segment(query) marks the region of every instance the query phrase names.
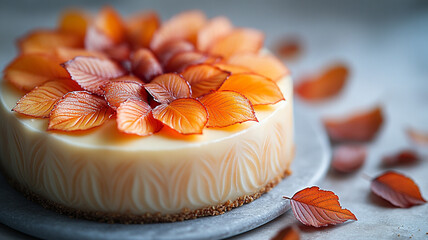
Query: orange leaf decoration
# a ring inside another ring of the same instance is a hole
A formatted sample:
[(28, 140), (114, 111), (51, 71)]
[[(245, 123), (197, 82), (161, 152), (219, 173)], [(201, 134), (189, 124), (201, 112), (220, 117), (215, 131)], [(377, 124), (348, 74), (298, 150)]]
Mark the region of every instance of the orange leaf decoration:
[(172, 57), (179, 53), (191, 51), (195, 50), (194, 45), (187, 41), (174, 41), (163, 45), (154, 51), (155, 54), (159, 60), (162, 65), (166, 65)]
[(181, 72), (186, 68), (192, 65), (194, 65), (204, 63), (212, 63), (216, 62), (220, 60), (220, 58), (215, 57), (196, 52), (186, 51), (188, 52), (182, 52), (178, 53), (171, 58), (166, 65), (165, 68), (167, 72)]
[(106, 101), (102, 98), (85, 91), (75, 91), (67, 94), (60, 100), (58, 102), (53, 109), (50, 114), (48, 129), (51, 130), (73, 131), (80, 130), (87, 130), (102, 125), (113, 113), (112, 109), (108, 105)]
[(49, 115), (52, 109), (57, 102), (59, 100), (67, 93), (73, 91), (80, 90), (80, 87), (74, 81), (70, 80), (60, 79), (61, 80), (51, 81), (47, 82), (35, 88), (20, 99), (17, 104), (13, 109), (13, 111), (30, 116), (41, 118), (49, 117)]
[(189, 98), (184, 98), (175, 100), (168, 104), (162, 104), (158, 106), (152, 111), (154, 118), (160, 121), (171, 128), (178, 132), (182, 134), (202, 134), (202, 131), (206, 124), (208, 120), (208, 114), (206, 108), (197, 100)]
[(141, 136), (147, 136), (160, 131), (163, 125), (158, 120), (154, 119), (151, 111), (151, 107), (145, 102), (140, 100), (135, 100), (131, 99), (121, 104), (117, 110), (117, 125), (119, 130), (124, 133), (133, 134)]
[(199, 99), (201, 103), (205, 106), (208, 112), (209, 119), (208, 120), (207, 127), (224, 127), (232, 125), (237, 123), (241, 123), (247, 121), (257, 121), (254, 110), (249, 100), (239, 93), (231, 91), (216, 91), (204, 96)]
[(413, 180), (399, 173), (393, 171), (389, 171), (372, 180), (371, 184), (371, 188), (372, 192), (386, 200), (395, 206), (403, 208), (406, 208), (426, 203), (426, 200), (422, 196), (418, 187)]
[(283, 198), (290, 199), (291, 207), (296, 218), (302, 223), (309, 226), (319, 227), (326, 226), (330, 224), (337, 224), (342, 223), (348, 220), (357, 220), (354, 214), (349, 210), (341, 208), (338, 196), (333, 193), (334, 192), (321, 190), (317, 187), (309, 187), (298, 192), (291, 198), (285, 197)]
[(162, 74), (163, 72), (162, 68), (160, 64), (157, 60), (156, 58), (150, 50), (142, 48), (135, 52), (134, 53), (132, 59), (131, 58), (132, 72), (133, 74), (141, 79), (145, 82), (149, 82), (155, 77)]
[(419, 161), (419, 157), (417, 153), (412, 150), (408, 149), (410, 150), (403, 150), (393, 155), (387, 156), (385, 156), (382, 160), (382, 165), (385, 167), (389, 167), (403, 165), (410, 165), (415, 163)]
[(110, 79), (110, 82), (124, 82), (122, 81), (128, 82), (132, 82), (140, 84), (144, 84), (144, 82), (138, 78), (134, 76), (130, 75), (124, 75), (126, 76), (122, 76), (118, 78), (112, 79)]
[(174, 41), (181, 40), (186, 40), (192, 43), (196, 43), (196, 37), (199, 30), (205, 25), (206, 21), (205, 15), (202, 11), (194, 10), (190, 11), (183, 12), (175, 16), (163, 24), (155, 33), (152, 40), (150, 45), (151, 49), (156, 50), (164, 44)]
[(147, 101), (147, 94), (142, 84), (137, 83), (133, 82), (117, 81), (113, 81), (115, 82), (110, 82), (106, 84), (103, 88), (104, 92), (104, 96), (108, 103), (113, 109), (117, 109), (120, 105), (129, 99), (143, 101)]
[(288, 226), (283, 229), (274, 236), (271, 240), (300, 240), (300, 230), (294, 225), (292, 226)]
[(59, 25), (58, 27), (60, 31), (69, 33), (74, 34), (81, 37), (81, 39), (84, 39), (87, 29), (90, 18), (87, 13), (77, 10), (68, 10), (64, 12), (63, 12), (59, 21)]
[(280, 57), (289, 59), (297, 57), (302, 51), (302, 48), (300, 42), (297, 38), (284, 38), (286, 39), (281, 39), (281, 40), (278, 45), (277, 50), (278, 53)]
[(118, 65), (114, 62), (107, 59), (102, 59), (91, 57), (77, 57), (65, 63), (64, 62), (64, 67), (70, 74), (72, 79), (78, 83), (82, 88), (86, 90), (99, 95), (103, 94), (101, 87), (107, 83), (111, 79), (119, 77), (125, 75), (125, 70)]
[(176, 99), (183, 98), (189, 98), (191, 95), (191, 90), (189, 85), (180, 75), (172, 73), (167, 73), (169, 74), (164, 74), (159, 76), (155, 78), (152, 82), (145, 85), (144, 86), (149, 93), (154, 97), (154, 100), (160, 103), (168, 103)]
[(366, 146), (362, 145), (350, 144), (344, 144), (335, 148), (333, 154), (332, 167), (336, 170), (340, 172), (347, 173), (353, 172), (357, 170), (364, 164), (366, 157), (367, 153)]
[(55, 55), (64, 62), (71, 60), (76, 57), (81, 56), (90, 57), (94, 57), (104, 59), (108, 58), (109, 57), (105, 54), (101, 52), (95, 51), (90, 51), (82, 49), (70, 48), (60, 47), (55, 49)]
[(232, 73), (230, 74), (247, 73), (254, 73), (249, 69), (247, 68), (242, 66), (234, 65), (227, 63), (216, 63), (212, 65), (219, 68), (221, 68), (219, 69)]
[(78, 36), (68, 33), (56, 31), (48, 30), (40, 30), (33, 32), (21, 39), (19, 39), (18, 45), (21, 53), (25, 54), (34, 53), (45, 53), (49, 54), (54, 52), (56, 47), (83, 48), (83, 43), (82, 39)]
[(20, 89), (28, 91), (50, 80), (59, 79), (70, 79), (70, 76), (65, 69), (60, 66), (60, 62), (57, 58), (45, 55), (39, 54), (25, 54), (20, 56), (7, 66), (4, 72), (5, 74), (4, 78), (11, 83)]
[(316, 101), (324, 100), (328, 98), (332, 97), (336, 95), (341, 91), (345, 84), (349, 74), (348, 69), (345, 65), (341, 64), (337, 64), (329, 68), (324, 72), (320, 76), (306, 80), (301, 81), (295, 88), (297, 94), (301, 97), (307, 100)]
[(130, 43), (134, 50), (135, 49), (144, 48), (148, 48), (155, 32), (160, 26), (160, 21), (158, 16), (156, 12), (150, 12), (144, 12), (136, 15), (132, 17), (127, 21), (126, 26), (127, 35)]
[(284, 98), (281, 91), (275, 82), (265, 77), (259, 75), (253, 74), (232, 74), (223, 84), (220, 88), (220, 90), (230, 90), (238, 92), (242, 94), (247, 98), (248, 98), (253, 105), (273, 104), (285, 99)]
[(112, 39), (111, 39), (105, 34), (99, 30), (94, 26), (89, 26), (84, 41), (85, 49), (91, 51), (104, 51), (112, 48), (116, 45), (115, 44)]
[(428, 146), (428, 132), (422, 132), (414, 129), (408, 128), (406, 132), (408, 136), (412, 141), (412, 142), (422, 146)]
[(253, 72), (259, 74), (268, 78), (272, 80), (277, 81), (289, 73), (289, 71), (281, 61), (272, 55), (260, 55), (252, 53), (242, 53), (231, 56), (227, 61), (227, 62), (233, 65), (237, 65), (245, 67), (249, 69)]
[(342, 120), (336, 120), (330, 119), (324, 120), (324, 125), (330, 138), (335, 141), (369, 141), (374, 138), (381, 127), (383, 123), (383, 117), (382, 110), (379, 106), (366, 112), (361, 113), (354, 115)]
[(230, 33), (232, 31), (233, 27), (231, 23), (228, 18), (224, 17), (217, 17), (212, 19), (198, 32), (197, 39), (197, 48), (199, 51), (206, 52), (213, 43)]
[(189, 67), (184, 70), (181, 74), (187, 82), (191, 85), (192, 93), (192, 97), (196, 98), (204, 94), (206, 94), (213, 90), (217, 90), (229, 76), (230, 74), (217, 68), (210, 65), (204, 64), (194, 65)]
[(248, 29), (242, 28), (244, 29), (236, 29), (227, 35), (217, 41), (210, 47), (209, 52), (214, 55), (218, 55), (227, 58), (238, 53), (244, 53), (248, 52), (253, 53), (257, 53), (261, 48), (263, 46), (264, 36), (262, 32), (252, 29)]
[(118, 61), (128, 61), (131, 54), (131, 49), (128, 43), (123, 43), (121, 44), (104, 49), (104, 52), (112, 59)]
[(118, 44), (125, 40), (125, 28), (121, 18), (119, 14), (111, 7), (107, 6), (102, 9), (101, 10), (96, 17), (94, 23), (94, 27), (101, 33), (106, 35), (110, 39), (111, 39), (114, 44)]

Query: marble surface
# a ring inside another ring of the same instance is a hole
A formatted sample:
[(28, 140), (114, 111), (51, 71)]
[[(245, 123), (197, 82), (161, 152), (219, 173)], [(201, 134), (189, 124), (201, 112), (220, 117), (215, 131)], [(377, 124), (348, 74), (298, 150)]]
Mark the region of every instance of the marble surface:
[[(136, 9), (153, 8), (166, 18), (182, 10), (198, 8), (203, 9), (210, 16), (227, 15), (236, 26), (249, 26), (261, 29), (266, 33), (266, 47), (273, 47), (277, 39), (282, 36), (297, 36), (302, 40), (304, 51), (300, 58), (287, 63), (296, 79), (307, 73), (311, 73), (337, 61), (343, 61), (349, 65), (351, 70), (351, 77), (343, 92), (337, 97), (322, 104), (312, 105), (306, 104), (315, 119), (346, 114), (378, 104), (382, 105), (385, 111), (386, 121), (379, 135), (369, 146), (369, 155), (363, 168), (355, 174), (343, 175), (330, 171), (326, 179), (318, 184), (321, 188), (334, 191), (340, 198), (342, 205), (355, 213), (359, 221), (318, 229), (305, 227), (297, 223), (290, 211), (270, 223), (251, 231), (235, 237), (234, 239), (269, 239), (283, 227), (289, 224), (297, 224), (301, 230), (303, 239), (428, 239), (428, 204), (407, 209), (395, 208), (370, 194), (368, 181), (361, 177), (363, 173), (374, 177), (384, 171), (378, 164), (383, 156), (411, 146), (403, 130), (410, 126), (428, 131), (428, 27), (428, 1), (403, 1), (393, 0), (372, 1), (368, 0), (356, 1), (345, 0), (311, 1), (253, 1), (154, 1), (142, 0), (122, 1), (108, 1), (126, 15)], [(0, 1), (0, 67), (3, 68), (16, 52), (12, 45), (17, 37), (36, 27), (52, 27), (58, 15), (58, 10), (68, 6), (84, 6), (94, 11), (103, 4), (99, 1)], [(422, 151), (423, 159), (417, 166), (396, 169), (415, 179), (426, 199), (428, 196), (428, 179), (426, 175), (428, 167), (427, 151)], [(25, 238), (25, 236), (0, 224), (0, 238)]]

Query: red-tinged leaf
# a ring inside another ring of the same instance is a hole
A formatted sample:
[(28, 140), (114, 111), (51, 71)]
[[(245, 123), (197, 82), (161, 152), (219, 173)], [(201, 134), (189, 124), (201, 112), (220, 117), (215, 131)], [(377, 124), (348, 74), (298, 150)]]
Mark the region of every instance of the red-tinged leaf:
[(254, 73), (249, 69), (242, 66), (234, 65), (226, 63), (216, 63), (212, 65), (219, 68), (221, 68), (219, 69), (232, 73), (230, 74), (247, 73)]
[(365, 145), (347, 144), (342, 144), (335, 148), (333, 154), (332, 167), (336, 170), (340, 172), (347, 173), (353, 172), (359, 169), (364, 163), (366, 158), (367, 152)]
[(104, 59), (105, 59), (109, 57), (105, 54), (101, 52), (97, 51), (90, 51), (82, 49), (70, 48), (60, 47), (55, 49), (55, 55), (63, 62), (65, 62), (71, 60), (76, 57), (81, 56), (90, 57), (94, 57)]
[(134, 50), (141, 48), (149, 48), (152, 38), (155, 32), (160, 26), (160, 20), (156, 12), (152, 11), (147, 12), (139, 13), (130, 18), (126, 23), (126, 28), (128, 39), (131, 45)]
[(232, 125), (238, 123), (249, 121), (257, 121), (254, 110), (249, 100), (239, 93), (231, 91), (217, 91), (206, 95), (198, 99), (207, 109), (209, 118), (208, 119), (207, 127), (224, 127)]
[(56, 104), (50, 114), (49, 121), (48, 130), (74, 131), (79, 130), (87, 130), (102, 125), (107, 120), (108, 120), (113, 113), (112, 109), (108, 105), (106, 101), (102, 98), (85, 91), (75, 91), (67, 94), (60, 100)]
[(229, 57), (236, 54), (241, 53), (256, 53), (260, 50), (263, 45), (264, 37), (263, 33), (257, 30), (251, 29), (241, 28), (243, 29), (236, 29), (231, 32), (218, 40), (210, 47), (209, 52), (214, 55), (218, 55), (223, 57), (227, 59)]
[(125, 28), (121, 18), (119, 14), (110, 6), (105, 6), (107, 7), (102, 8), (96, 17), (94, 23), (94, 27), (103, 34), (107, 36), (115, 44), (122, 43), (125, 39), (126, 34), (125, 33)]
[(165, 67), (166, 72), (181, 72), (188, 67), (193, 65), (205, 63), (214, 63), (220, 61), (221, 58), (204, 54), (203, 53), (195, 52), (191, 52), (187, 51), (189, 52), (182, 52), (178, 53), (171, 58), (168, 62)]
[(190, 86), (180, 75), (172, 73), (168, 73), (159, 76), (153, 79), (153, 81), (145, 85), (144, 86), (147, 91), (153, 96), (154, 100), (160, 103), (169, 103), (176, 99), (183, 98), (187, 98), (191, 97), (191, 90)]
[(196, 45), (198, 50), (202, 52), (206, 52), (213, 43), (225, 36), (231, 32), (233, 28), (233, 26), (229, 20), (225, 17), (220, 16), (212, 19), (198, 32), (197, 39), (197, 43)]
[(414, 164), (420, 160), (418, 154), (414, 151), (409, 149), (407, 150), (403, 150), (397, 153), (392, 155), (386, 156), (382, 159), (382, 165), (385, 167), (389, 167), (405, 165), (410, 165)]
[(144, 82), (142, 80), (135, 76), (129, 75), (124, 75), (126, 76), (122, 76), (118, 78), (112, 79), (109, 81), (113, 82), (117, 82), (117, 81), (121, 82), (125, 81), (126, 82), (132, 82), (140, 84), (144, 84)]
[(155, 77), (162, 74), (163, 72), (162, 68), (160, 64), (152, 52), (148, 49), (141, 48), (135, 52), (134, 53), (131, 59), (131, 63), (132, 73), (136, 76), (143, 80), (145, 82), (149, 82)]
[(202, 131), (206, 124), (208, 119), (208, 114), (206, 108), (197, 100), (189, 98), (183, 98), (172, 101), (170, 104), (165, 103), (158, 106), (152, 111), (154, 118), (160, 121), (171, 128), (178, 132), (182, 134), (202, 134)]
[(89, 23), (91, 19), (89, 15), (86, 13), (82, 11), (78, 10), (68, 10), (64, 12), (61, 15), (58, 28), (60, 31), (70, 33), (78, 36), (82, 39), (84, 39), (87, 29)]
[(341, 64), (337, 64), (329, 68), (319, 76), (317, 77), (302, 80), (296, 87), (295, 90), (298, 95), (304, 99), (312, 101), (318, 101), (327, 99), (337, 95), (343, 88), (348, 78), (349, 73), (348, 69), (345, 65)]
[(18, 113), (34, 117), (43, 118), (49, 117), (51, 111), (55, 104), (68, 92), (82, 90), (74, 81), (65, 79), (61, 79), (47, 82), (35, 88), (31, 91), (22, 97), (17, 103), (13, 110)]
[(294, 225), (290, 226), (288, 226), (284, 228), (275, 235), (271, 240), (300, 240), (300, 230)]
[(283, 58), (287, 59), (291, 59), (296, 57), (299, 56), (302, 51), (302, 47), (300, 41), (296, 38), (284, 38), (278, 43), (277, 50), (278, 55)]
[(59, 79), (70, 79), (70, 76), (66, 70), (60, 66), (61, 61), (54, 57), (41, 54), (25, 54), (18, 57), (11, 63), (7, 66), (4, 72), (4, 78), (18, 88), (23, 90), (28, 91), (50, 80)]
[(196, 10), (189, 11), (183, 12), (175, 16), (163, 24), (155, 33), (152, 40), (150, 45), (151, 49), (156, 50), (164, 44), (174, 41), (181, 40), (185, 40), (189, 41), (194, 44), (196, 42), (196, 38), (198, 31), (206, 24), (206, 19), (204, 13), (200, 11)]
[(193, 51), (191, 52), (195, 51), (194, 45), (190, 43), (191, 42), (181, 40), (183, 41), (174, 41), (163, 45), (157, 49), (154, 52), (157, 57), (162, 65), (166, 65), (171, 58), (175, 55), (179, 53)]
[(350, 211), (341, 207), (339, 201), (339, 197), (330, 191), (319, 190), (319, 187), (309, 187), (298, 192), (291, 198), (284, 197), (290, 199), (291, 207), (296, 218), (302, 223), (309, 226), (319, 227), (326, 226), (330, 224), (334, 225), (337, 224), (342, 223), (348, 220), (357, 220), (354, 214)]
[(277, 81), (289, 74), (289, 71), (281, 61), (274, 56), (268, 54), (262, 55), (251, 53), (240, 53), (232, 56), (227, 60), (228, 63), (234, 65), (242, 66), (249, 69), (253, 72), (266, 77), (272, 80)]
[(378, 106), (365, 112), (358, 113), (341, 120), (327, 119), (324, 120), (324, 125), (330, 138), (334, 141), (368, 141), (372, 140), (380, 129), (383, 123), (383, 115), (381, 107)]
[(125, 102), (121, 104), (117, 110), (117, 126), (120, 131), (129, 134), (133, 134), (141, 136), (147, 136), (155, 133), (161, 130), (163, 124), (157, 120), (153, 118), (152, 110), (150, 106), (146, 102), (138, 100), (129, 99)]
[(54, 53), (55, 49), (58, 47), (81, 48), (83, 47), (83, 42), (81, 37), (74, 35), (69, 33), (49, 30), (39, 30), (31, 33), (23, 38), (19, 39), (18, 44), (21, 54), (40, 53), (50, 54)]
[(408, 136), (411, 140), (414, 143), (418, 145), (424, 146), (428, 146), (428, 132), (424, 132), (410, 128), (406, 130), (406, 132)]
[(391, 203), (392, 204), (397, 207), (406, 208), (426, 203), (426, 200), (422, 196), (418, 187), (413, 180), (399, 173), (392, 171), (388, 171), (372, 180), (371, 184), (371, 188), (372, 192)]
[(147, 101), (147, 94), (142, 84), (137, 83), (133, 82), (119, 81), (113, 81), (115, 82), (110, 82), (105, 85), (102, 89), (104, 90), (104, 96), (109, 105), (114, 109), (117, 109), (120, 105), (120, 104), (125, 102), (130, 99), (140, 101)]
[(253, 105), (259, 105), (274, 104), (284, 99), (281, 91), (274, 81), (262, 76), (254, 74), (232, 74), (223, 84), (220, 88), (220, 90), (230, 90), (238, 92), (242, 94), (250, 100)]
[(190, 84), (192, 91), (192, 97), (196, 98), (200, 96), (208, 93), (213, 90), (217, 90), (230, 75), (230, 73), (223, 71), (216, 67), (206, 64), (200, 64), (198, 65), (194, 65), (189, 67), (184, 70), (181, 74), (184, 78)]
[(117, 78), (126, 74), (125, 70), (118, 65), (114, 62), (107, 59), (102, 59), (91, 57), (77, 57), (65, 63), (64, 62), (64, 67), (70, 74), (72, 79), (78, 83), (82, 88), (86, 90), (99, 95), (103, 94), (101, 87), (107, 83), (110, 79)]
[(112, 39), (111, 39), (105, 34), (99, 30), (94, 26), (89, 26), (84, 41), (85, 49), (91, 51), (104, 51), (112, 48), (116, 45), (115, 44)]

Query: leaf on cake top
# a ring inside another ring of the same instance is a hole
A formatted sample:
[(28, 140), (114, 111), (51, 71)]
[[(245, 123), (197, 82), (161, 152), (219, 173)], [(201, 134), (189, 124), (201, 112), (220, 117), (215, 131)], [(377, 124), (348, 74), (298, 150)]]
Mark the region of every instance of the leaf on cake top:
[(133, 134), (141, 136), (147, 136), (155, 133), (161, 130), (162, 126), (162, 123), (155, 119), (153, 116), (151, 107), (145, 102), (140, 100), (134, 99), (130, 99), (120, 105), (117, 110), (117, 126), (120, 131), (129, 134)]
[(200, 96), (208, 93), (213, 90), (217, 90), (230, 75), (230, 73), (223, 71), (216, 67), (206, 64), (200, 64), (198, 65), (194, 65), (189, 67), (184, 70), (181, 74), (186, 81), (190, 84), (192, 91), (192, 97), (196, 98)]
[(53, 53), (57, 47), (79, 48), (83, 47), (83, 42), (81, 37), (69, 33), (53, 30), (39, 30), (31, 33), (23, 38), (19, 39), (18, 44), (21, 54), (40, 53)]
[(155, 77), (162, 74), (163, 72), (162, 66), (160, 64), (154, 55), (149, 49), (142, 48), (133, 53), (133, 55), (131, 59), (131, 69), (133, 74), (141, 79), (145, 82), (149, 82)]
[(123, 103), (130, 99), (133, 100), (138, 100), (147, 102), (147, 94), (142, 84), (134, 82), (120, 81), (113, 81), (115, 82), (110, 82), (105, 85), (102, 89), (104, 90), (104, 96), (109, 105), (114, 109), (116, 109)]
[(111, 39), (114, 44), (118, 44), (125, 40), (126, 35), (125, 34), (125, 29), (124, 24), (119, 14), (112, 7), (108, 6), (102, 8), (100, 12), (97, 15), (94, 21), (94, 27), (103, 34), (104, 34), (110, 39)]
[(89, 23), (91, 20), (90, 16), (85, 12), (78, 10), (67, 10), (61, 14), (58, 26), (58, 28), (60, 31), (69, 33), (74, 34), (84, 39)]
[(189, 85), (180, 75), (172, 73), (168, 73), (159, 76), (155, 78), (149, 83), (144, 86), (147, 91), (153, 96), (154, 100), (160, 103), (169, 103), (176, 99), (183, 98), (191, 98), (191, 89)]
[(245, 73), (253, 73), (251, 70), (245, 67), (231, 64), (227, 63), (214, 63), (213, 66), (215, 66), (221, 69), (222, 70), (229, 72), (232, 74)]
[(155, 32), (160, 26), (160, 20), (156, 12), (152, 11), (144, 12), (136, 14), (127, 20), (125, 25), (127, 36), (131, 45), (133, 49), (145, 48), (149, 48), (152, 38)]
[(155, 50), (154, 51), (154, 52), (160, 63), (164, 66), (167, 64), (172, 57), (179, 53), (193, 51), (191, 52), (195, 51), (195, 48), (193, 44), (187, 41), (183, 40), (169, 42), (165, 44)]
[(181, 72), (186, 68), (192, 65), (200, 64), (205, 63), (213, 63), (218, 62), (221, 58), (214, 56), (212, 56), (198, 52), (194, 51), (186, 51), (184, 52), (180, 52), (171, 57), (167, 64), (165, 66), (165, 70), (168, 72)]
[(228, 18), (219, 16), (221, 17), (216, 17), (212, 19), (204, 26), (199, 30), (197, 37), (197, 43), (196, 45), (198, 50), (202, 52), (206, 52), (214, 43), (232, 31), (233, 27), (232, 23), (230, 22)]
[(83, 49), (75, 48), (59, 47), (55, 49), (54, 55), (58, 57), (62, 62), (65, 62), (73, 59), (76, 57), (81, 56), (90, 57), (94, 57), (102, 59), (107, 59), (108, 57), (107, 55), (102, 52), (96, 51), (91, 51)]

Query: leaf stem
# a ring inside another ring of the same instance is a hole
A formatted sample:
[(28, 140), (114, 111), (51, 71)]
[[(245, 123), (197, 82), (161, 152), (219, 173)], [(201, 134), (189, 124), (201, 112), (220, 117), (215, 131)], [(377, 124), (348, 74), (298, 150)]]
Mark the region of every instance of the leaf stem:
[(285, 199), (291, 200), (291, 198), (286, 196), (283, 196), (284, 200)]

